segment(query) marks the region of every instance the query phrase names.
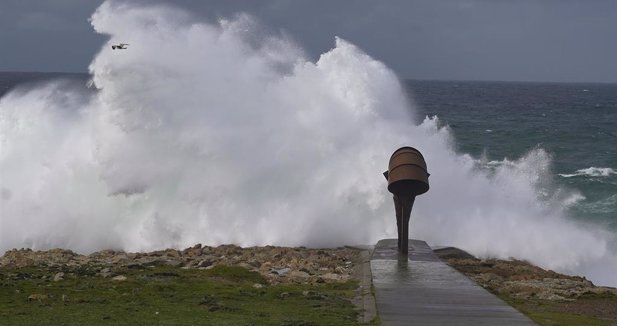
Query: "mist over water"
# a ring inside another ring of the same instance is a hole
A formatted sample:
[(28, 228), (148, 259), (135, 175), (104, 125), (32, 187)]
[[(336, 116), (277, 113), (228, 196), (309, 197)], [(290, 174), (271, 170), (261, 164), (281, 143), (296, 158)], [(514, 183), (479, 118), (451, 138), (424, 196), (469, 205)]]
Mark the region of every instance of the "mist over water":
[[(533, 148), (520, 159), (490, 162), (454, 151), (452, 132), (435, 117), (416, 122), (413, 108), (393, 71), (341, 38), (314, 63), (305, 58), (301, 47), (282, 36), (269, 34), (247, 14), (215, 22), (203, 22), (174, 8), (106, 2), (91, 16), (94, 30), (111, 37), (90, 65), (94, 93), (54, 81), (27, 91), (13, 91), (0, 99), (0, 252), (16, 247), (40, 249), (63, 247), (85, 252), (113, 248), (133, 251), (204, 244), (336, 246), (371, 242), (396, 235), (392, 200), (381, 173), (386, 169), (389, 155), (400, 146), (413, 145), (425, 155), (430, 174), (431, 191), (416, 200), (411, 222), (411, 236), (433, 244), (458, 246), (480, 256), (526, 259), (543, 267), (586, 276), (598, 284), (617, 285), (617, 252), (614, 235), (594, 225), (583, 225), (567, 216), (566, 208), (581, 198), (575, 189), (561, 189), (551, 180), (551, 156), (541, 148)], [(130, 43), (128, 50), (111, 50), (111, 44)]]

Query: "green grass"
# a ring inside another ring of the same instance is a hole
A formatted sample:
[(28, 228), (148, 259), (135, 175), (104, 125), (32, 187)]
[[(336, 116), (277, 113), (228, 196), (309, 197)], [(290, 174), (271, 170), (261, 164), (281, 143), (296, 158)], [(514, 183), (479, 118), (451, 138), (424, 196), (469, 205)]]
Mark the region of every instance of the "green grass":
[(532, 320), (540, 325), (545, 326), (603, 326), (610, 325), (606, 322), (589, 316), (585, 316), (573, 314), (558, 312), (534, 312), (527, 315), (532, 319)]
[[(84, 268), (69, 271), (79, 276), (68, 276), (63, 280), (56, 282), (41, 277), (52, 276), (61, 269), (55, 268), (26, 268), (0, 271), (0, 325), (356, 325), (356, 313), (350, 301), (358, 285), (357, 281), (310, 286), (301, 284), (254, 287), (255, 283), (266, 284), (266, 280), (259, 274), (239, 267), (219, 266), (209, 270), (182, 269), (174, 267), (159, 266), (152, 268), (119, 270), (114, 273), (126, 276), (127, 280), (117, 281), (95, 275), (94, 268)], [(32, 294), (40, 294), (38, 298), (28, 299)]]
[[(564, 312), (562, 306), (568, 302), (533, 300), (535, 301), (515, 299), (505, 294), (499, 294), (498, 296), (512, 306), (527, 316), (539, 325), (544, 326), (604, 326), (615, 325), (615, 323), (611, 323), (593, 316)], [(601, 300), (614, 300), (616, 299), (602, 297)], [(589, 298), (581, 298), (575, 302), (581, 302)]]

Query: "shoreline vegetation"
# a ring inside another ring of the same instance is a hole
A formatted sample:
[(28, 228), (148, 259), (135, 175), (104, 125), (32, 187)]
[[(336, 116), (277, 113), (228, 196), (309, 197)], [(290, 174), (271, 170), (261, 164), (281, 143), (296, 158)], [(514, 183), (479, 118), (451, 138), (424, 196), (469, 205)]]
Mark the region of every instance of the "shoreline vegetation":
[[(127, 253), (122, 251), (106, 250), (83, 256), (62, 248), (36, 252), (30, 249), (8, 250), (0, 259), (0, 324), (23, 325), (46, 323), (71, 325), (148, 324), (171, 325), (359, 325), (363, 319), (361, 272), (366, 261), (366, 249), (347, 247), (328, 249), (289, 248), (272, 246), (243, 248), (232, 245), (212, 247), (199, 245), (182, 250), (167, 249), (145, 253)], [(617, 325), (617, 289), (607, 287), (598, 287), (584, 278), (547, 271), (523, 261), (514, 260), (479, 259), (461, 250), (450, 247), (434, 250), (440, 258), (541, 325)], [(379, 325), (376, 317), (368, 324)]]

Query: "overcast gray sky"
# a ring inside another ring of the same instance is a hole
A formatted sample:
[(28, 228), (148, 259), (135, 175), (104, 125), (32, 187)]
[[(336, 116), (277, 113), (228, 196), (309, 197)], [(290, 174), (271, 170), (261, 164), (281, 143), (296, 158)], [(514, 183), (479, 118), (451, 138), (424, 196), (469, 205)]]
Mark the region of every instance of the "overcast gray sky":
[[(275, 31), (283, 30), (299, 43), (315, 59), (334, 45), (334, 35), (350, 41), (390, 67), (402, 78), (420, 79), (468, 80), (566, 81), (571, 82), (617, 82), (617, 0), (358, 0), (237, 0), (187, 0), (160, 1), (175, 4), (207, 19), (243, 12), (252, 14)], [(94, 34), (87, 20), (102, 0), (0, 0), (0, 71), (36, 71), (85, 72), (90, 61), (105, 40), (102, 36)], [(148, 0), (129, 0), (133, 2), (154, 3)]]

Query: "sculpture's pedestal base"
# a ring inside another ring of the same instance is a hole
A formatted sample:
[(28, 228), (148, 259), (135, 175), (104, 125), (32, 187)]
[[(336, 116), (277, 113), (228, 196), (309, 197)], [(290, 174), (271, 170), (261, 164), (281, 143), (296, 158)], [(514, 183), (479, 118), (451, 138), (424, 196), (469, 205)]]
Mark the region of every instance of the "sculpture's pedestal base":
[[(426, 242), (420, 240), (408, 239), (408, 250), (407, 259), (413, 261), (440, 261), (440, 259), (434, 254), (432, 249), (428, 246)], [(397, 239), (383, 239), (378, 242), (375, 247), (371, 259), (373, 260), (377, 259), (398, 260), (402, 258), (404, 261), (405, 257), (400, 255), (397, 246)]]
[(377, 311), (382, 325), (472, 325), (476, 326), (489, 325), (509, 326), (514, 325), (535, 325), (531, 320), (479, 286), (462, 274), (442, 262), (424, 241), (409, 239), (408, 256), (401, 256), (398, 251), (396, 239), (379, 240), (375, 247), (371, 260), (372, 278), (376, 293)]

